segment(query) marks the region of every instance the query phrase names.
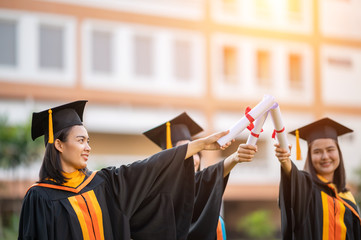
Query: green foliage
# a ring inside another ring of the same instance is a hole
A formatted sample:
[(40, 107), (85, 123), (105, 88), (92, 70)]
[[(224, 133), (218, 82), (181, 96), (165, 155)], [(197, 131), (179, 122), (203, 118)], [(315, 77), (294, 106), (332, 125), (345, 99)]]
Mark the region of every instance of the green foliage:
[(274, 239), (274, 237), (276, 233), (276, 227), (272, 221), (270, 211), (266, 210), (259, 210), (251, 213), (239, 220), (237, 224), (237, 230), (242, 232), (246, 234), (250, 239)]
[(40, 138), (36, 141), (32, 141), (31, 136), (31, 122), (23, 125), (9, 125), (6, 117), (0, 115), (0, 167), (5, 168), (9, 168), (13, 169), (21, 164), (28, 164), (40, 157), (40, 152), (42, 144)]
[(357, 190), (355, 196), (354, 196), (356, 201), (359, 207), (360, 205), (361, 207), (361, 191), (360, 193), (361, 189), (361, 167), (360, 167), (355, 170), (355, 172), (357, 177), (357, 181), (356, 184)]
[(0, 227), (2, 227), (2, 231), (0, 231), (2, 233), (0, 236), (0, 240), (16, 240), (18, 237), (19, 221), (20, 219), (19, 215), (15, 214), (14, 214), (9, 218), (9, 222), (3, 226), (1, 226)]

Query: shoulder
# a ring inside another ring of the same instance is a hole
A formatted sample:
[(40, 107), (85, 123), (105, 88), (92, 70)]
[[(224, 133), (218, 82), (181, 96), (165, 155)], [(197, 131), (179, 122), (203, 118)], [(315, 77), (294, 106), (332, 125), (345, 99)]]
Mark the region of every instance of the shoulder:
[(25, 197), (24, 196), (24, 201), (26, 201), (28, 199), (36, 199), (49, 200), (49, 195), (47, 189), (38, 185), (39, 184), (33, 184), (27, 191)]
[(340, 192), (339, 195), (341, 198), (348, 200), (355, 204), (356, 204), (355, 198), (354, 198), (353, 194), (349, 191), (345, 192)]

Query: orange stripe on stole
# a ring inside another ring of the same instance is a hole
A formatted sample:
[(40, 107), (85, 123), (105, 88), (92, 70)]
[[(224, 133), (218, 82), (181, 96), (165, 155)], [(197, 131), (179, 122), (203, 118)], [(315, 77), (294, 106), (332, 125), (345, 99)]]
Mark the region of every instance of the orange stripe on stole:
[(223, 240), (223, 236), (222, 229), (221, 221), (219, 219), (217, 226), (217, 240)]
[(83, 194), (83, 195), (85, 198), (88, 205), (90, 214), (93, 221), (94, 230), (96, 237), (96, 239), (103, 240), (104, 240), (104, 232), (103, 223), (102, 212), (99, 204), (93, 190), (90, 191)]
[(91, 239), (89, 235), (89, 233), (86, 222), (84, 216), (82, 212), (82, 210), (79, 205), (78, 201), (74, 195), (73, 197), (69, 197), (68, 199), (72, 206), (76, 214), (81, 227), (83, 238), (84, 240), (88, 240)]
[(337, 199), (330, 196), (323, 192), (321, 192), (322, 201), (323, 209), (323, 240), (335, 240), (333, 239), (342, 240), (346, 240), (346, 227), (344, 221), (345, 207), (343, 203)]
[(85, 221), (88, 231), (90, 239), (91, 240), (96, 239), (94, 233), (93, 225), (91, 217), (88, 210), (87, 204), (84, 199), (81, 195), (74, 196), (78, 202), (80, 208), (84, 217)]
[(335, 239), (341, 240), (345, 240), (346, 238), (346, 226), (344, 222), (345, 207), (343, 203), (340, 201), (336, 199), (335, 200), (335, 206), (336, 214), (335, 218), (336, 222), (335, 237)]
[(328, 207), (329, 209), (328, 202), (328, 195), (323, 192), (321, 192), (322, 203), (323, 211), (323, 235), (322, 233), (323, 238), (321, 239), (326, 240), (330, 239), (329, 238), (329, 212)]
[(334, 240), (335, 234), (335, 218), (334, 199), (332, 197), (328, 196), (327, 197), (328, 209), (329, 215), (328, 213), (329, 221), (329, 230), (328, 239), (330, 240)]

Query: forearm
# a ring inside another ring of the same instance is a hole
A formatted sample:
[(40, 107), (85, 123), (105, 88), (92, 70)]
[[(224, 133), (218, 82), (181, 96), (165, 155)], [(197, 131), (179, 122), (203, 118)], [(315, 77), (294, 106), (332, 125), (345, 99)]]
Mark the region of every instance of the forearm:
[(224, 167), (223, 176), (226, 177), (238, 162), (234, 160), (235, 158), (236, 153), (233, 153), (233, 154), (229, 156), (225, 159), (223, 165), (224, 163)]
[(234, 167), (237, 163), (246, 162), (250, 162), (253, 160), (254, 156), (257, 151), (257, 146), (255, 146), (244, 144), (240, 144), (236, 152), (235, 152), (225, 159), (224, 164), (224, 177), (228, 175), (229, 173)]
[(280, 163), (283, 170), (286, 174), (288, 176), (290, 176), (292, 168), (292, 163), (290, 158), (288, 158), (282, 161), (280, 159)]
[(204, 144), (202, 139), (198, 139), (193, 141), (192, 141), (188, 143), (188, 146), (186, 154), (185, 159), (187, 159), (192, 156), (204, 149)]
[(292, 162), (290, 158), (291, 152), (291, 146), (289, 146), (289, 151), (286, 149), (280, 148), (279, 144), (275, 144), (275, 155), (278, 159), (279, 163), (280, 162), (282, 169), (286, 174), (288, 176), (290, 175), (292, 167)]

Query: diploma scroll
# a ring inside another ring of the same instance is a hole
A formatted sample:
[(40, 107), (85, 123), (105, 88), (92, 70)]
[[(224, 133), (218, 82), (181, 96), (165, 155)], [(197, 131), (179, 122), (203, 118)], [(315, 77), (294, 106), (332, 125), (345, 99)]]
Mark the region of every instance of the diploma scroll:
[(281, 148), (287, 149), (289, 152), (289, 146), (287, 137), (285, 132), (285, 128), (282, 120), (281, 113), (278, 103), (275, 103), (270, 110), (270, 112), (273, 122), (275, 128), (275, 132), (277, 137), (278, 143), (279, 143)]
[(256, 145), (257, 141), (262, 130), (262, 128), (267, 117), (269, 111), (264, 112), (261, 116), (256, 119), (254, 123), (254, 127), (251, 131), (249, 136), (247, 140), (247, 144), (254, 145)]
[(217, 141), (220, 146), (222, 146), (233, 139), (243, 131), (247, 126), (264, 113), (268, 111), (271, 108), (275, 101), (274, 97), (270, 95), (264, 95), (264, 96), (261, 102), (256, 105), (253, 109), (244, 116), (229, 129), (230, 132), (226, 135), (222, 137)]

